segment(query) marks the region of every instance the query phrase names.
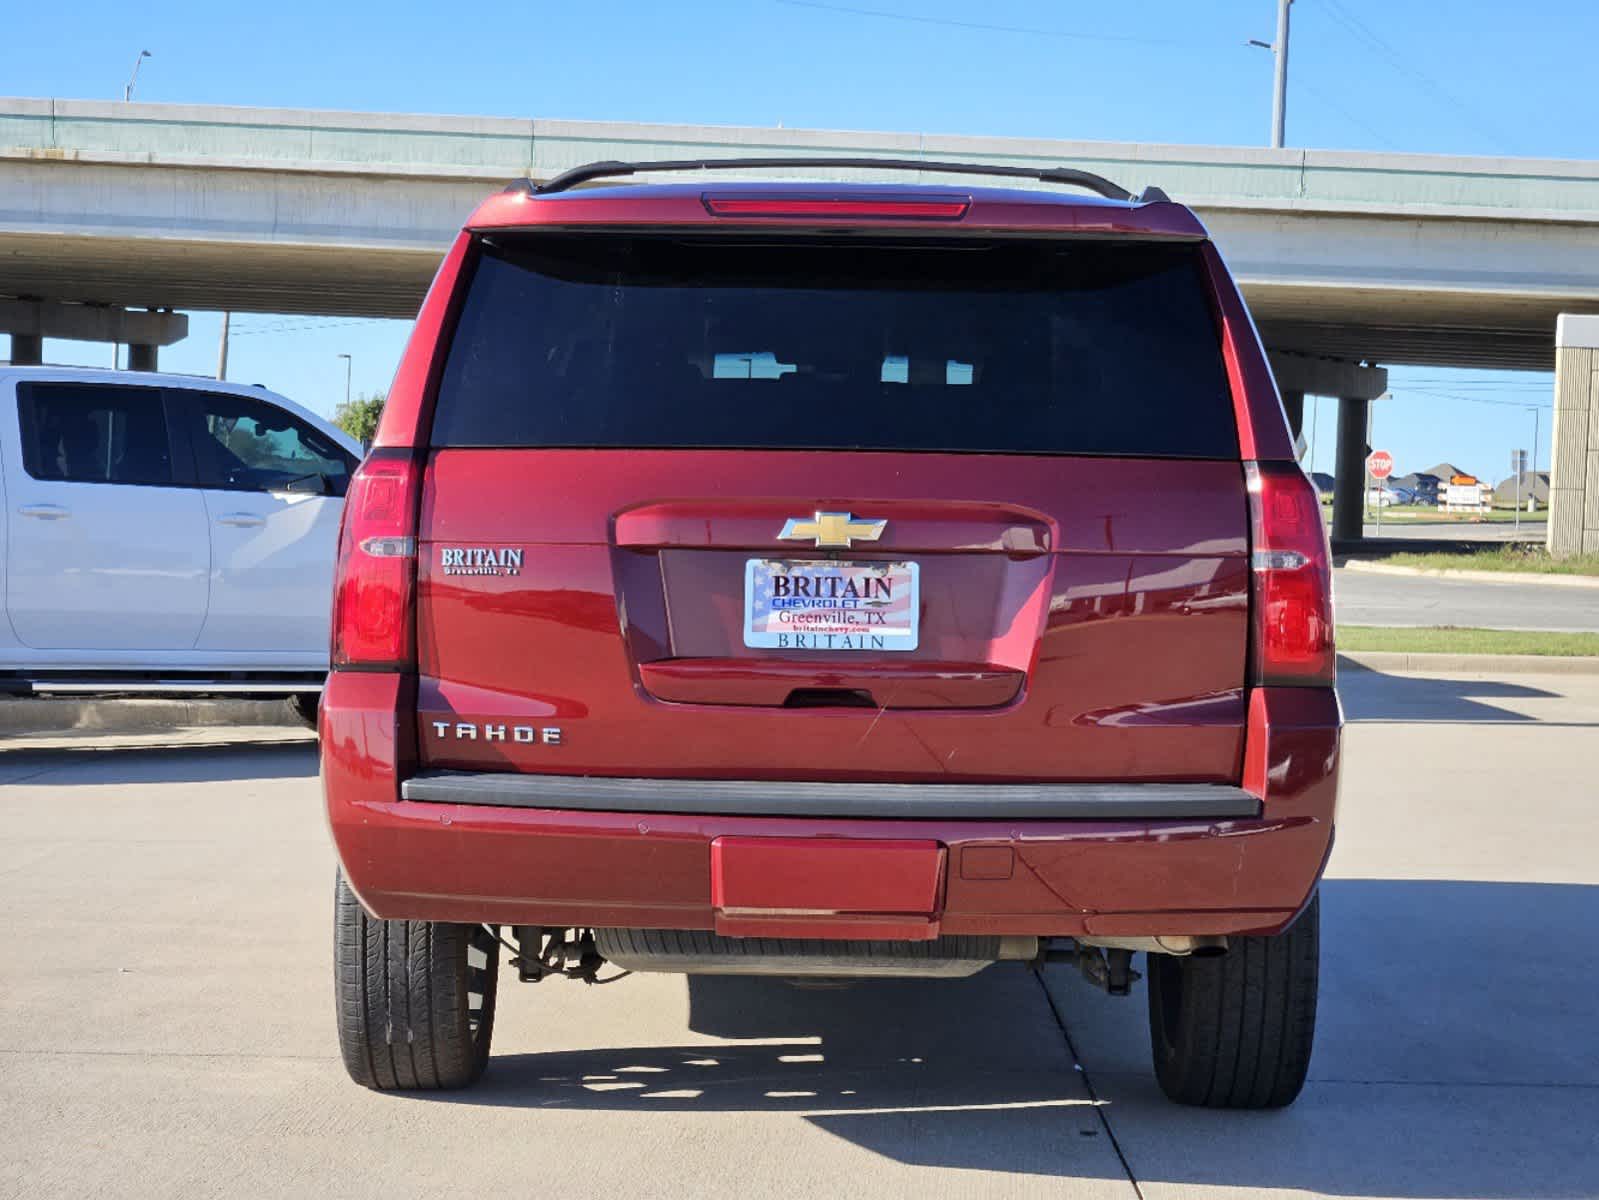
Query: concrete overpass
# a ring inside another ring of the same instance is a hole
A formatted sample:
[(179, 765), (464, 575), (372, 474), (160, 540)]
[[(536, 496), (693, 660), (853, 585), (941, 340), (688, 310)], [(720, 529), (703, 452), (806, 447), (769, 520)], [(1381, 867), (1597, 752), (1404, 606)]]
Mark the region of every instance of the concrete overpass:
[[(1340, 396), (1349, 405), (1340, 429), (1364, 430), (1364, 401), (1381, 383), (1380, 372), (1350, 372), (1359, 363), (1551, 369), (1560, 313), (1599, 313), (1599, 163), (897, 134), (367, 114), (28, 99), (0, 100), (0, 297), (45, 302), (27, 336), (47, 336), (81, 304), (162, 310), (200, 309), (410, 317), (450, 235), (484, 193), (519, 175), (540, 178), (596, 158), (683, 158), (782, 153), (977, 159), (1021, 165), (1069, 164), (1104, 174), (1132, 188), (1155, 183), (1198, 210), (1230, 260), (1279, 366), (1291, 416), (1307, 391)], [(1556, 430), (1555, 472), (1570, 481), (1579, 462), (1586, 482), (1589, 445), (1563, 466)], [(1352, 440), (1344, 473), (1359, 460)], [(1592, 474), (1599, 490), (1598, 436)]]

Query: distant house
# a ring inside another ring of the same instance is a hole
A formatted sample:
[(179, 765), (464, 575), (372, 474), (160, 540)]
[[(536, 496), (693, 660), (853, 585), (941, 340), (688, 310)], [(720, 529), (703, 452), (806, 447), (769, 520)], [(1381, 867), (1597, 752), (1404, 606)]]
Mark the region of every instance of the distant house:
[[(1529, 494), (1539, 507), (1548, 507), (1551, 475), (1547, 472), (1528, 472), (1521, 474), (1519, 497), (1524, 508)], [(1493, 502), (1496, 507), (1513, 507), (1517, 501), (1517, 477), (1511, 476), (1498, 484), (1494, 491)]]
[(1333, 476), (1324, 472), (1312, 472), (1310, 477), (1319, 494), (1324, 497), (1330, 496), (1334, 492), (1335, 481)]
[(1468, 476), (1472, 474), (1448, 462), (1442, 462), (1418, 474), (1430, 475), (1441, 481), (1446, 486), (1454, 476)]

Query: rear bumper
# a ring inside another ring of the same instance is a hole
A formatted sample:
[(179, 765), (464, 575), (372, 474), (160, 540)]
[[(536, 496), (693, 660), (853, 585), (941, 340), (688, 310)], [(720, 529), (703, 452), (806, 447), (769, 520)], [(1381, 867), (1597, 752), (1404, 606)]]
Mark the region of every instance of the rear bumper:
[[(802, 805), (827, 816), (748, 812), (749, 804), (709, 800), (706, 806), (734, 812), (647, 811), (682, 806), (683, 784), (630, 781), (551, 781), (551, 777), (420, 776), (409, 781), (406, 681), (397, 676), (334, 672), (322, 703), (323, 778), (331, 830), (346, 876), (367, 907), (381, 917), (520, 924), (706, 930), (753, 936), (903, 938), (907, 914), (828, 911), (824, 900), (766, 914), (719, 909), (713, 894), (713, 848), (719, 839), (818, 839), (934, 843), (942, 850), (932, 910), (916, 917), (917, 936), (979, 934), (1124, 936), (1274, 932), (1291, 921), (1316, 885), (1332, 842), (1340, 727), (1337, 699), (1329, 689), (1260, 689), (1252, 694), (1242, 788), (1197, 791), (1177, 785), (1022, 788), (1040, 807), (1008, 807), (1005, 819), (969, 817), (967, 807), (948, 807), (937, 815), (883, 816), (906, 810), (889, 785), (808, 785), (835, 790), (811, 794), (790, 784), (726, 785), (756, 803)], [(975, 787), (939, 785), (917, 789), (969, 803)], [(647, 790), (678, 802), (639, 800)]]
[(1102, 820), (1259, 817), (1262, 807), (1260, 798), (1239, 787), (1211, 784), (926, 784), (646, 779), (435, 771), (411, 777), (401, 784), (402, 800), (467, 805), (564, 810), (774, 817), (997, 820), (1080, 819)]

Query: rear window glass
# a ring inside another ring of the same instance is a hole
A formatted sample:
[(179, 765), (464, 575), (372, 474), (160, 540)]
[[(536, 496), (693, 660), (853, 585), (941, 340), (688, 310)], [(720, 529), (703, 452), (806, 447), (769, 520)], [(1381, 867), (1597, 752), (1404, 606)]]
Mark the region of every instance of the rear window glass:
[(1238, 451), (1218, 336), (1194, 247), (1131, 242), (989, 241), (879, 243), (590, 235), (490, 239), (482, 245), (443, 374), (432, 437), (434, 446), (740, 448), (951, 451), (1226, 458)]

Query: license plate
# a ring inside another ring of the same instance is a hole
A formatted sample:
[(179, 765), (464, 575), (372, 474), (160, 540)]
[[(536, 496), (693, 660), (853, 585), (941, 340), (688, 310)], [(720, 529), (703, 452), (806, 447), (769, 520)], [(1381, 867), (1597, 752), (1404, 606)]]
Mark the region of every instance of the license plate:
[(918, 644), (919, 602), (919, 568), (916, 562), (845, 563), (841, 562), (750, 559), (746, 561), (744, 644), (750, 648), (885, 652), (915, 650)]

